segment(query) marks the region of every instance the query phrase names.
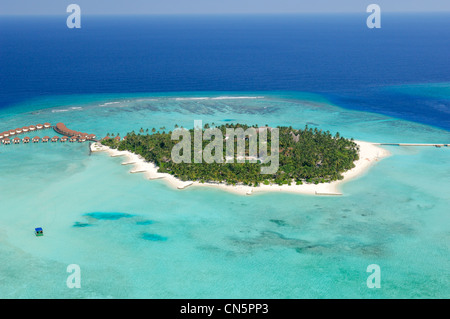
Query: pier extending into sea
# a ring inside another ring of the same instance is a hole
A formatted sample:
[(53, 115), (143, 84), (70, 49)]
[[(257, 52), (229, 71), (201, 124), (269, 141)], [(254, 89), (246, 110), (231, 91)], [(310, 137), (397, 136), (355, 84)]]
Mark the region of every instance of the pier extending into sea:
[(450, 145), (450, 144), (429, 143), (428, 143), (373, 143), (374, 145), (387, 146), (427, 146), (442, 147), (449, 147)]

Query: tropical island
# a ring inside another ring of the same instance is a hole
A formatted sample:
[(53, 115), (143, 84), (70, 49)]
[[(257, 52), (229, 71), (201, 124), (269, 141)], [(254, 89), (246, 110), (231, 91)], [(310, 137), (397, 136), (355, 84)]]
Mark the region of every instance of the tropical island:
[[(261, 167), (265, 165), (262, 160), (251, 156), (250, 152), (252, 139), (248, 136), (229, 136), (227, 129), (241, 129), (246, 131), (253, 128), (258, 132), (262, 129), (272, 130), (268, 127), (249, 126), (244, 124), (228, 124), (217, 126), (205, 124), (200, 133), (204, 133), (212, 127), (226, 137), (219, 143), (226, 143), (228, 139), (232, 139), (232, 143), (236, 146), (241, 138), (245, 146), (245, 155), (240, 164), (235, 160), (231, 162), (198, 163), (188, 162), (176, 163), (172, 158), (172, 151), (180, 140), (174, 140), (171, 132), (160, 132), (153, 129), (151, 134), (141, 129), (139, 133), (129, 132), (123, 139), (107, 137), (101, 140), (102, 147), (98, 144), (94, 150), (109, 150), (112, 155), (133, 155), (133, 160), (123, 164), (136, 164), (139, 160), (153, 166), (153, 179), (170, 176), (176, 180), (195, 185), (216, 185), (233, 187), (246, 186), (245, 190), (247, 194), (258, 188), (268, 190), (270, 186), (278, 186), (278, 190), (296, 190), (303, 189), (302, 193), (312, 193), (312, 188), (316, 194), (320, 191), (329, 192), (336, 192), (335, 184), (343, 180), (345, 176), (355, 176), (361, 173), (371, 162), (388, 155), (387, 151), (370, 143), (362, 142), (342, 137), (339, 133), (333, 135), (329, 132), (306, 126), (302, 129), (281, 126), (277, 127), (279, 134), (278, 138), (279, 146), (279, 166), (276, 172), (272, 174), (261, 174)], [(185, 130), (191, 139), (195, 139), (196, 129)], [(270, 149), (273, 134), (268, 133), (266, 142)], [(224, 149), (220, 149), (222, 158), (230, 158), (230, 152), (226, 153)], [(201, 141), (203, 150), (212, 141), (210, 139)], [(238, 147), (233, 147), (233, 156), (239, 159)], [(190, 143), (190, 154), (195, 154), (194, 144)], [(318, 184), (333, 185), (332, 188), (323, 188)], [(363, 153), (365, 162), (361, 158), (361, 146), (364, 146)], [(142, 172), (146, 170), (141, 168), (132, 172)], [(261, 142), (259, 136), (256, 141)], [(309, 185), (316, 188), (305, 187)]]

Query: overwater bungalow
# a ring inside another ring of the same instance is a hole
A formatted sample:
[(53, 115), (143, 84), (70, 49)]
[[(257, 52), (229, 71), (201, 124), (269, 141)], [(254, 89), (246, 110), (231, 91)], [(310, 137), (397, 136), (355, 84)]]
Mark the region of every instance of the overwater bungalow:
[(29, 126), (29, 131), (33, 131), (36, 130), (36, 126), (32, 125)]
[(49, 123), (44, 123), (44, 128), (50, 128), (51, 126), (51, 124)]
[(29, 127), (26, 126), (22, 128), (23, 133), (24, 132), (28, 132), (29, 131)]
[(41, 124), (37, 124), (36, 126), (37, 127), (35, 128), (39, 130), (44, 128), (45, 127)]
[(77, 141), (77, 137), (76, 136), (72, 136), (69, 140), (69, 142), (76, 142)]
[(5, 132), (3, 132), (3, 137), (8, 137), (9, 135), (9, 131)]
[(22, 129), (20, 128), (16, 128), (15, 130), (16, 134), (21, 134), (22, 133)]
[(1, 140), (4, 136), (4, 133), (0, 133), (0, 138)]
[(86, 141), (86, 137), (84, 135), (79, 137), (78, 142), (81, 142), (79, 143), (84, 142)]
[(73, 135), (71, 131), (63, 124), (65, 123), (57, 123), (55, 127), (54, 128), (55, 131), (61, 134), (68, 135)]
[(70, 137), (74, 136), (79, 138), (83, 138), (85, 140), (95, 140), (96, 136), (94, 134), (90, 134), (77, 131), (69, 129), (65, 126), (65, 124), (60, 122), (56, 124), (53, 128), (57, 133)]
[(10, 130), (9, 133), (10, 136), (15, 135), (15, 130)]
[(40, 141), (40, 137), (37, 137), (37, 136), (33, 138), (32, 141), (34, 143), (38, 143)]
[(47, 142), (51, 139), (49, 138), (51, 137), (45, 136), (42, 138), (42, 142), (46, 143)]
[(67, 136), (63, 136), (62, 138), (61, 136), (60, 142), (65, 142), (69, 139), (68, 138)]
[(60, 139), (59, 138), (58, 136), (54, 136), (51, 140), (51, 142), (56, 142)]
[(24, 137), (22, 141), (23, 141), (24, 144), (28, 144), (30, 142), (30, 138), (27, 136), (28, 137)]
[(13, 143), (15, 144), (19, 144), (21, 141), (22, 140), (18, 137), (16, 137), (13, 139)]
[(2, 141), (3, 144), (8, 145), (11, 143), (9, 138), (4, 138)]

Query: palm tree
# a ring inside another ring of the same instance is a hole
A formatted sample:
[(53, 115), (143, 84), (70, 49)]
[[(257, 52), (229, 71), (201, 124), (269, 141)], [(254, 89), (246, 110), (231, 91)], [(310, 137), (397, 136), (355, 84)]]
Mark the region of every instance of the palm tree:
[[(346, 139), (337, 134), (333, 137), (330, 132), (306, 127), (302, 130), (295, 130), (299, 139), (296, 143), (291, 134), (294, 129), (290, 127), (280, 127), (279, 144), (284, 151), (280, 152), (278, 173), (266, 176), (260, 174), (260, 163), (255, 164), (247, 162), (242, 164), (214, 163), (206, 165), (201, 163), (197, 164), (190, 163), (176, 164), (171, 161), (171, 153), (174, 143), (171, 139), (171, 134), (165, 132), (149, 135), (137, 135), (133, 132), (127, 134), (128, 140), (118, 143), (113, 140), (103, 140), (103, 144), (115, 148), (133, 151), (160, 167), (160, 171), (167, 172), (184, 180), (224, 181), (230, 184), (236, 184), (243, 183), (247, 185), (256, 185), (263, 183), (285, 184), (306, 182), (311, 183), (322, 183), (342, 179), (342, 173), (354, 166), (353, 162), (358, 158), (358, 146), (351, 140)], [(221, 131), (228, 127), (242, 127), (245, 131), (249, 126), (245, 124), (227, 124), (218, 127)], [(271, 137), (269, 134), (267, 144), (270, 149)], [(190, 133), (194, 134), (194, 129), (190, 129)]]

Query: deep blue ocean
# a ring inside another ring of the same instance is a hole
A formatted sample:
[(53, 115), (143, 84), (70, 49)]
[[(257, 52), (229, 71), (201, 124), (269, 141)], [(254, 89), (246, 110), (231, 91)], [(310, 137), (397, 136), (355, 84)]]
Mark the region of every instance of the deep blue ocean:
[[(89, 152), (88, 143), (22, 143), (0, 147), (0, 298), (260, 298), (264, 299), (313, 298), (450, 298), (450, 164), (450, 147), (382, 146), (391, 155), (384, 158), (360, 158), (372, 168), (338, 187), (343, 196), (319, 196), (274, 191), (242, 196), (213, 187), (192, 186), (181, 190), (161, 179), (156, 180), (143, 173), (124, 156), (112, 157), (106, 152)], [(450, 14), (382, 14), (382, 29), (367, 29), (365, 13), (349, 15), (159, 16), (114, 17), (82, 16), (81, 29), (67, 29), (65, 15), (57, 17), (0, 17), (0, 131), (41, 123), (66, 123), (70, 128), (104, 137), (108, 132), (121, 136), (141, 128), (171, 129), (176, 124), (190, 128), (198, 118), (206, 123), (240, 123), (301, 128), (307, 125), (361, 141), (385, 143), (450, 143)], [(72, 289), (67, 285), (68, 265), (80, 265), (82, 289)], [(367, 285), (369, 264), (381, 266), (381, 289), (372, 289)], [(53, 135), (52, 129), (25, 133), (28, 137)], [(35, 237), (34, 227), (43, 227), (45, 236)]]
[(29, 99), (58, 95), (112, 93), (216, 91), (295, 91), (319, 93), (335, 104), (346, 108), (381, 113), (450, 130), (450, 14), (382, 14), (382, 29), (369, 29), (366, 25), (367, 14), (286, 15), (144, 16), (82, 16), (82, 29), (67, 29), (66, 16), (28, 17), (0, 17), (0, 108), (10, 107)]

